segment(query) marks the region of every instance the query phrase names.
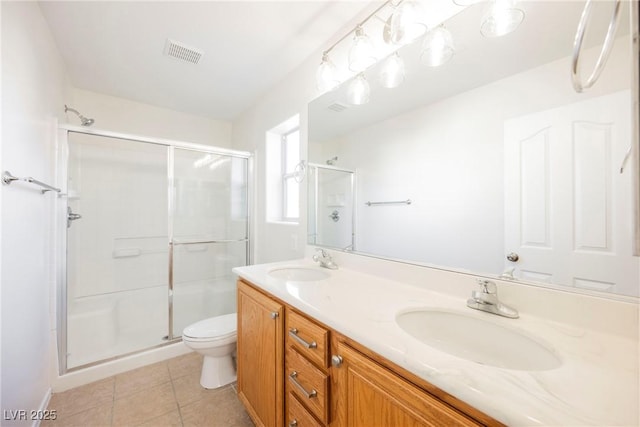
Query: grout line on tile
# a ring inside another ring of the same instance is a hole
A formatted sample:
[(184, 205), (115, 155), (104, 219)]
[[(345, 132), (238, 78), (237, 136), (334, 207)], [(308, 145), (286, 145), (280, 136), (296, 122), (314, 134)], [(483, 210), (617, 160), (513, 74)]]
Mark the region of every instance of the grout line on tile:
[(116, 379), (114, 375), (113, 385), (111, 408), (110, 421), (109, 425), (113, 427), (114, 413), (115, 404), (116, 388)]
[[(184, 423), (182, 415), (181, 406), (178, 401), (175, 389), (174, 379), (171, 377), (171, 373), (169, 372), (170, 373), (171, 383), (174, 399), (177, 407), (179, 418), (180, 416), (180, 422), (183, 427), (184, 427)], [(168, 365), (168, 361), (167, 364), (167, 369), (169, 369)]]

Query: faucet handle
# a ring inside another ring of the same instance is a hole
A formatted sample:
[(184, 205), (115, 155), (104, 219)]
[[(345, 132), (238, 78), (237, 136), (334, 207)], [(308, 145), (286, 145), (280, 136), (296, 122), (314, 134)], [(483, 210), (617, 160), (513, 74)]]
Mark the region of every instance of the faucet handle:
[(510, 267), (503, 271), (498, 277), (499, 279), (514, 280), (516, 279), (515, 274), (514, 276), (515, 268), (516, 267)]
[(481, 288), (481, 292), (487, 294), (497, 295), (497, 287), (495, 283), (489, 280), (483, 279), (476, 279), (476, 280), (478, 284)]
[(317, 252), (320, 252), (320, 256), (322, 256), (324, 258), (328, 257), (328, 255), (326, 251), (322, 248), (315, 248), (316, 253)]
[(315, 248), (316, 254), (314, 254), (312, 258), (314, 262), (320, 262), (320, 263), (324, 262), (328, 259), (331, 260), (331, 258), (329, 254), (322, 248)]
[(321, 267), (332, 269), (338, 269), (338, 267), (331, 257), (330, 253), (321, 248), (316, 248), (316, 253), (312, 257), (313, 261), (319, 263)]

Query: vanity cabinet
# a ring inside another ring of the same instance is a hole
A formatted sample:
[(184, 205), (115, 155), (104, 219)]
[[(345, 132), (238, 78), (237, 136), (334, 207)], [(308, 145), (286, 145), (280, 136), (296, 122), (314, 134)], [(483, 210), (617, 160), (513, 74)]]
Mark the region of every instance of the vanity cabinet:
[(352, 340), (243, 281), (238, 280), (238, 395), (257, 426), (322, 427), (343, 427), (460, 426), (503, 425), (496, 421), (374, 353)]
[(281, 426), (283, 422), (283, 314), (284, 308), (282, 304), (260, 292), (242, 281), (238, 281), (237, 371), (237, 383), (238, 395), (253, 420), (257, 426), (272, 427)]

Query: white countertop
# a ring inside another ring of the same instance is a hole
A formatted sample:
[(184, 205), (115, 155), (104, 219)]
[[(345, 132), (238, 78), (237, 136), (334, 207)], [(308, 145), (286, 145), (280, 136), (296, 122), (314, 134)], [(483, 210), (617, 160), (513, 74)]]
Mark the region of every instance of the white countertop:
[[(640, 425), (639, 406), (638, 340), (624, 335), (607, 334), (595, 329), (585, 328), (582, 323), (561, 322), (533, 316), (520, 308), (520, 319), (509, 319), (467, 308), (465, 299), (454, 293), (435, 292), (428, 285), (418, 286), (341, 266), (338, 270), (321, 269), (331, 275), (328, 279), (312, 282), (288, 282), (268, 276), (270, 270), (284, 266), (320, 268), (309, 259), (233, 268), (233, 272), (269, 293), (445, 391), (507, 425), (578, 426), (608, 426), (613, 425), (636, 426)], [(410, 336), (395, 323), (395, 315), (402, 310), (424, 307), (451, 310), (516, 329), (545, 343), (561, 358), (562, 364), (559, 368), (542, 371), (519, 371), (483, 365), (448, 354), (431, 347)], [(630, 319), (637, 313), (632, 306)]]

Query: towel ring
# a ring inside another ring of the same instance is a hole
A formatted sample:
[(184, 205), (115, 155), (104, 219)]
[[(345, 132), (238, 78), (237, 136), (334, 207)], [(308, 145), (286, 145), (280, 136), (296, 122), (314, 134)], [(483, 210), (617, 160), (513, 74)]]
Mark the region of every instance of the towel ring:
[(586, 30), (587, 23), (591, 14), (593, 4), (593, 0), (587, 0), (580, 19), (574, 41), (572, 62), (571, 69), (571, 76), (574, 89), (579, 93), (593, 86), (600, 76), (612, 50), (620, 15), (621, 4), (621, 0), (616, 0), (614, 9), (604, 42), (603, 47), (600, 53), (595, 66), (591, 74), (585, 83), (582, 83), (578, 70), (579, 66), (579, 59)]

